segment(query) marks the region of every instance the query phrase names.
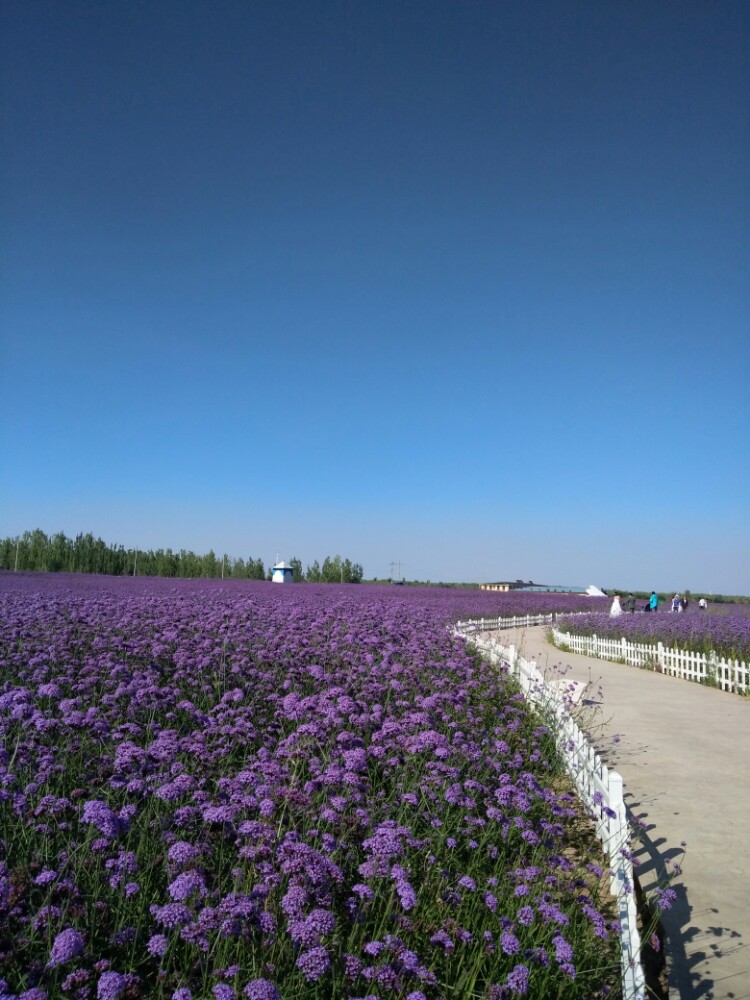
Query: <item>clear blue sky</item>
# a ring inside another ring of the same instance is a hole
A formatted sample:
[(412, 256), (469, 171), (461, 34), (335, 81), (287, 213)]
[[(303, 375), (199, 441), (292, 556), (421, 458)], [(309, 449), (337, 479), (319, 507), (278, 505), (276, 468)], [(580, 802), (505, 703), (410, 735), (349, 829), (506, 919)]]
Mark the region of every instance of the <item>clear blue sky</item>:
[(2, 408), (0, 534), (92, 531), (112, 543), (311, 561), (339, 553), (363, 564), (366, 576), (387, 575), (397, 559), (406, 578), (469, 581), (524, 577), (542, 582), (750, 593), (749, 410), (750, 343), (750, 3), (684, 2), (361, 0), (50, 2), (5, 0), (0, 7)]

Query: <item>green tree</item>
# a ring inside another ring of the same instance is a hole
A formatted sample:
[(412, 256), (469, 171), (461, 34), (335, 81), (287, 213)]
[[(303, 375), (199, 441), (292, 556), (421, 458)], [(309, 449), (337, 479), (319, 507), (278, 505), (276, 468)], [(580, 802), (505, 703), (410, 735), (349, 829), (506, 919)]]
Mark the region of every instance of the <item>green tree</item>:
[(122, 545), (118, 545), (112, 548), (110, 559), (111, 573), (124, 576), (127, 572), (128, 560), (128, 554), (126, 549)]
[[(135, 569), (138, 576), (180, 577), (187, 578), (212, 577), (227, 576), (260, 580), (271, 579), (272, 569), (266, 569), (261, 558), (233, 559), (226, 554), (219, 560), (212, 550), (202, 556), (183, 548), (178, 554), (169, 549), (127, 549), (121, 545), (109, 545), (91, 533), (80, 533), (72, 540), (61, 531), (49, 537), (39, 528), (17, 537), (0, 539), (0, 569), (18, 570), (133, 575)], [(361, 565), (337, 556), (325, 558), (322, 568), (316, 559), (303, 573), (302, 561), (296, 557), (289, 560), (296, 581), (357, 583), (363, 580), (363, 570)]]
[(59, 532), (51, 537), (49, 546), (48, 569), (53, 572), (68, 571), (72, 568), (72, 545), (70, 541), (63, 532)]
[(258, 558), (257, 560), (249, 557), (246, 564), (246, 574), (248, 578), (255, 580), (261, 580), (265, 579), (265, 569), (262, 559)]
[(315, 560), (312, 565), (307, 567), (305, 577), (308, 582), (314, 582), (316, 583), (321, 581), (321, 571), (320, 566), (317, 560)]
[(95, 540), (91, 532), (85, 534), (79, 533), (74, 540), (74, 564), (77, 572), (88, 573), (96, 572), (95, 563)]
[(156, 572), (158, 576), (168, 577), (172, 578), (178, 575), (179, 559), (169, 547), (165, 550), (158, 550), (157, 555)]
[(7, 570), (13, 570), (15, 566), (15, 556), (17, 539), (8, 537), (4, 539), (0, 543), (0, 568)]
[(342, 582), (342, 563), (340, 555), (335, 555), (333, 559), (327, 556), (324, 560), (321, 572), (321, 577), (323, 582), (332, 583), (337, 583)]
[(32, 532), (28, 532), (24, 534), (24, 540), (26, 544), (26, 560), (28, 564), (25, 568), (38, 571), (43, 571), (47, 569), (47, 563), (48, 547), (49, 541), (45, 533), (39, 529), (36, 529)]
[(197, 556), (191, 551), (187, 551), (183, 549), (179, 555), (179, 576), (185, 578), (194, 578), (200, 576), (201, 563)]
[(201, 569), (200, 576), (206, 578), (213, 578), (220, 575), (220, 566), (215, 554), (211, 548), (208, 553), (201, 558)]

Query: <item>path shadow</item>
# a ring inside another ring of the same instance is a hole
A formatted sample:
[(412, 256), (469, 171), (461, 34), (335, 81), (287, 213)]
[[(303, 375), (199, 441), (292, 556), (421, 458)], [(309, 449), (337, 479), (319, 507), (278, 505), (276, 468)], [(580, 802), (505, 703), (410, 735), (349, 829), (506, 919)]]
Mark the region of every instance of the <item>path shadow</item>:
[[(669, 974), (669, 1000), (744, 1000), (750, 996), (750, 984), (743, 974), (741, 982), (732, 982), (740, 977), (722, 978), (718, 966), (721, 958), (743, 947), (742, 935), (734, 929), (722, 926), (716, 909), (693, 913), (686, 886), (678, 876), (670, 885), (675, 894), (670, 908), (661, 912), (661, 923), (666, 936), (666, 957)], [(666, 839), (659, 836), (654, 824), (648, 822), (648, 812), (644, 812), (642, 803), (625, 792), (627, 818), (638, 834), (634, 838), (634, 861), (640, 886), (648, 893), (656, 886), (666, 886), (673, 875), (672, 870), (684, 853), (681, 847), (667, 847)]]
[(644, 756), (648, 757), (653, 751), (648, 743), (636, 741), (629, 737), (605, 733), (595, 739), (596, 749), (602, 759), (607, 766), (621, 772), (626, 770), (629, 764), (638, 763), (638, 758)]

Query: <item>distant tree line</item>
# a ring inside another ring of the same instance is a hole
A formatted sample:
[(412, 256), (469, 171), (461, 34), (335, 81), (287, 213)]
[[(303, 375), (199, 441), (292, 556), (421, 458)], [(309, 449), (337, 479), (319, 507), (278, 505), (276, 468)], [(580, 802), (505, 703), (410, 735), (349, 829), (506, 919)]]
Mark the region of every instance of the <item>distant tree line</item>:
[(348, 558), (342, 560), (338, 554), (332, 558), (326, 556), (321, 567), (316, 559), (307, 569), (303, 576), (301, 563), (295, 559), (290, 560), (290, 564), (295, 568), (294, 576), (296, 580), (312, 582), (333, 583), (361, 583), (364, 575), (363, 568), (360, 564), (351, 562)]
[[(0, 541), (0, 570), (14, 570), (148, 576), (180, 578), (237, 578), (257, 580), (271, 580), (272, 568), (266, 569), (261, 558), (235, 558), (228, 555), (217, 556), (212, 550), (202, 556), (182, 548), (178, 553), (170, 549), (144, 550), (109, 544), (87, 532), (70, 539), (62, 531), (49, 536), (42, 530), (26, 531), (22, 536), (5, 538)], [(316, 560), (304, 574), (300, 559), (290, 559), (295, 581), (358, 583), (363, 579), (362, 566), (336, 555), (333, 559), (326, 557), (321, 568)]]

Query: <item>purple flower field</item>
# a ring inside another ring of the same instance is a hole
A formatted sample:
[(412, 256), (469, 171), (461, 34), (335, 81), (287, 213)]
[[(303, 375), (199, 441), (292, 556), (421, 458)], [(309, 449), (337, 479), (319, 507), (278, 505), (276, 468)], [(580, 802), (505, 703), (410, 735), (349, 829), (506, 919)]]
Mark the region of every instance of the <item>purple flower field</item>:
[(595, 635), (606, 638), (623, 638), (632, 642), (656, 644), (660, 642), (669, 647), (696, 651), (708, 654), (713, 650), (721, 657), (739, 659), (746, 662), (750, 660), (750, 617), (742, 614), (711, 615), (698, 611), (689, 611), (683, 614), (664, 611), (647, 614), (624, 614), (612, 619), (607, 613), (597, 613), (573, 619), (558, 619), (555, 624), (558, 629), (580, 635)]
[[(442, 621), (452, 621), (474, 617), (505, 617), (558, 612), (607, 611), (611, 603), (610, 597), (598, 598), (565, 593), (549, 593), (517, 591), (495, 592), (465, 588), (370, 585), (357, 585), (358, 600), (388, 600), (416, 609), (424, 609)], [(148, 594), (167, 596), (209, 594), (220, 594), (225, 597), (267, 594), (265, 582), (242, 580), (199, 579), (177, 580), (173, 578), (104, 576), (100, 575), (32, 572), (18, 573), (0, 571), (0, 593), (70, 595), (95, 597), (106, 593), (118, 598), (142, 596)], [(281, 600), (301, 600), (302, 590), (310, 601), (333, 593), (353, 596), (350, 586), (299, 584), (282, 588), (277, 585), (274, 590), (283, 590), (283, 594), (275, 597)]]
[(335, 998), (429, 1000), (440, 998), (613, 997), (619, 990), (618, 929), (603, 895), (601, 851), (562, 775), (549, 732), (529, 712), (510, 679), (476, 660), (445, 626), (452, 618), (528, 611), (573, 609), (568, 595), (523, 595), (524, 611), (504, 609), (517, 595), (404, 588), (310, 586), (4, 574), (0, 587), (0, 1000), (69, 997), (81, 1000)]

